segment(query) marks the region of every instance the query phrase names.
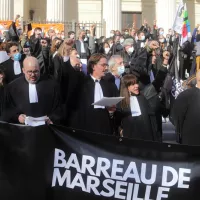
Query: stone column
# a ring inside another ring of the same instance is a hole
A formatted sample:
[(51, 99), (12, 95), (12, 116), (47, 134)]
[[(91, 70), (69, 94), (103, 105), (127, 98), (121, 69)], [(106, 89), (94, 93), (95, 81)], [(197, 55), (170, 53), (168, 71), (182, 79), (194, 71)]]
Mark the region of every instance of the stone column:
[(121, 32), (121, 25), (122, 21), (121, 17), (122, 13), (121, 8), (121, 0), (103, 0), (103, 20), (105, 21), (106, 33), (106, 37), (109, 37), (110, 35), (110, 31), (113, 30), (120, 30)]
[(59, 21), (61, 22), (65, 20), (64, 7), (65, 9), (65, 1), (68, 2), (65, 0), (47, 0), (47, 17), (46, 17), (48, 21)]
[(0, 20), (14, 20), (14, 0), (0, 0)]
[(174, 21), (176, 13), (176, 0), (157, 0), (157, 15), (156, 20), (157, 18), (157, 23), (158, 27), (160, 27), (164, 28), (165, 34), (168, 33), (168, 29), (171, 28), (172, 28)]

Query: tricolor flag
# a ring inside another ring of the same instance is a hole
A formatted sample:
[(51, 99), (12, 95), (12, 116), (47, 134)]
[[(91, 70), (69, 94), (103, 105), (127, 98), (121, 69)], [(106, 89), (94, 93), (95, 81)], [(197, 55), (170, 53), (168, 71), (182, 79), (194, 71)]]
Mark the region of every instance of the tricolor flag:
[(192, 34), (191, 33), (190, 24), (188, 17), (188, 13), (186, 4), (185, 2), (183, 13), (182, 12), (183, 19), (183, 23), (182, 34), (181, 41), (181, 45), (182, 47), (183, 43), (187, 41), (188, 39), (188, 33)]

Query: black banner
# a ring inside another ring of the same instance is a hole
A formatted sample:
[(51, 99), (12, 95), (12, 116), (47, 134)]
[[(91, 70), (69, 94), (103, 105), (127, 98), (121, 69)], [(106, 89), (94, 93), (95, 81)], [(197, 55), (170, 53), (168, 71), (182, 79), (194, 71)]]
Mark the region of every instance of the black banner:
[(1, 123), (0, 126), (0, 199), (6, 200), (15, 199), (74, 200), (85, 199), (89, 200), (102, 199), (148, 200), (162, 200), (166, 199), (173, 200), (193, 200), (200, 199), (199, 186), (200, 188), (200, 147), (195, 147), (147, 142), (97, 134), (55, 126), (43, 126), (34, 128), (30, 127), (13, 125)]

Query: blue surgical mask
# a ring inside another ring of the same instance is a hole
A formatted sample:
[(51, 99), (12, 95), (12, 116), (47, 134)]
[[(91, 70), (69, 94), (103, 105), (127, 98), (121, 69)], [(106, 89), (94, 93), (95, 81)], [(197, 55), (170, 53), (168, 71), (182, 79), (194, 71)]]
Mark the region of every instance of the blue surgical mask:
[(164, 31), (160, 31), (160, 35), (164, 35)]
[(118, 74), (121, 76), (125, 71), (125, 67), (124, 66), (120, 66), (116, 69), (118, 69)]
[(14, 61), (20, 61), (21, 59), (21, 53), (18, 53), (14, 54)]

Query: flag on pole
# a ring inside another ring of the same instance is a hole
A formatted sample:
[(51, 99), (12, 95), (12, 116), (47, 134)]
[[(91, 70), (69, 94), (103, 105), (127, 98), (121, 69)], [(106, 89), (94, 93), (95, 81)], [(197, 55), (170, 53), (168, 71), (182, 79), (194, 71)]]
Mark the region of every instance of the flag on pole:
[(186, 4), (185, 2), (183, 13), (182, 12), (183, 18), (183, 23), (182, 34), (181, 41), (181, 45), (182, 47), (183, 43), (187, 41), (188, 39), (188, 33), (191, 33), (190, 23), (188, 17), (188, 13)]
[(172, 29), (175, 31), (177, 32), (175, 33), (182, 34), (183, 20), (183, 15), (184, 5), (182, 1), (180, 1), (177, 11), (176, 15)]

